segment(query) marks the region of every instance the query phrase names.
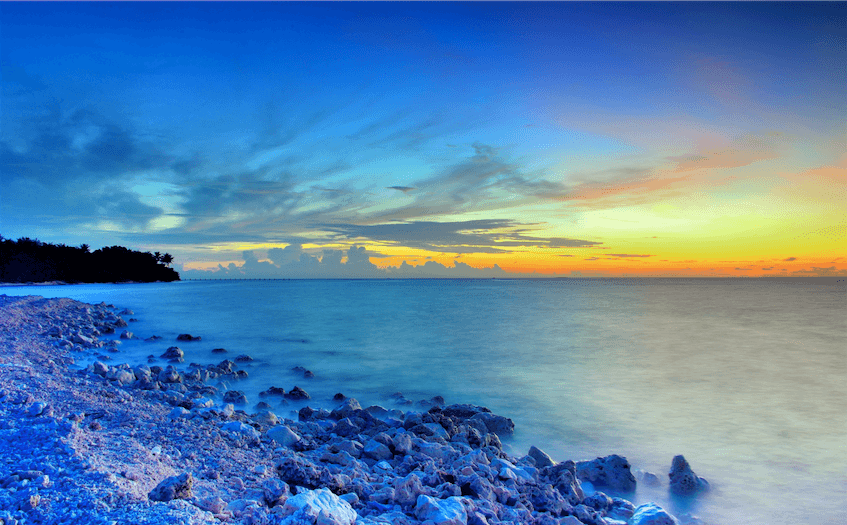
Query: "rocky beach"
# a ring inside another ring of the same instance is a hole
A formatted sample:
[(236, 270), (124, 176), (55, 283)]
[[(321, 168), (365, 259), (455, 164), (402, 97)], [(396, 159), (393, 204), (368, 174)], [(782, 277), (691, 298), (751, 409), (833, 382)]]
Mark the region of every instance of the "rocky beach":
[[(236, 385), (246, 374), (238, 364), (251, 358), (245, 354), (210, 365), (192, 364), (192, 352), (226, 354), (220, 349), (177, 345), (203, 336), (185, 334), (173, 342), (140, 333), (150, 344), (151, 359), (141, 364), (121, 361), (120, 338), (137, 337), (128, 330), (130, 311), (109, 304), (90, 305), (68, 299), (0, 296), (0, 524), (55, 523), (190, 523), (362, 525), (379, 523), (441, 525), (514, 523), (548, 525), (661, 525), (702, 522), (691, 516), (674, 517), (653, 502), (636, 506), (622, 496), (633, 492), (637, 483), (659, 483), (658, 476), (636, 471), (623, 456), (613, 455), (584, 461), (557, 461), (534, 446), (519, 458), (504, 452), (501, 441), (515, 431), (512, 420), (478, 405), (447, 404), (440, 397), (409, 405), (362, 407), (355, 399), (339, 394), (327, 401), (334, 409), (301, 407), (296, 419), (280, 418), (273, 408), (285, 399), (308, 399), (307, 390), (269, 384), (258, 403), (248, 402)], [(708, 489), (708, 483), (696, 475), (681, 455), (672, 460), (668, 489), (686, 498)]]

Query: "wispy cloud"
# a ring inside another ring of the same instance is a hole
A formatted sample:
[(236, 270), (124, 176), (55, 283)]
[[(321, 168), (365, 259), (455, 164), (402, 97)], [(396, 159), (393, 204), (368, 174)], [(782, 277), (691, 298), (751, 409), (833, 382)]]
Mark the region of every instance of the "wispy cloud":
[(476, 220), (451, 222), (418, 221), (369, 225), (339, 224), (325, 224), (320, 227), (346, 240), (363, 240), (448, 253), (505, 253), (516, 247), (540, 246), (553, 248), (568, 247), (585, 247), (603, 244), (597, 241), (553, 237), (547, 238), (524, 235), (524, 228), (531, 225), (508, 220)]

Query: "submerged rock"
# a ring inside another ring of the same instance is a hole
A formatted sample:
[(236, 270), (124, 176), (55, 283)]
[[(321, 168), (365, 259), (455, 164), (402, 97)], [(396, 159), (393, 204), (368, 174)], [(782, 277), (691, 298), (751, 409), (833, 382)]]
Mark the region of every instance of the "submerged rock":
[(184, 353), (179, 347), (175, 346), (170, 346), (160, 357), (167, 359), (180, 359), (184, 358)]
[(197, 341), (201, 340), (201, 336), (193, 336), (189, 334), (179, 334), (177, 338), (178, 341)]
[(294, 386), (290, 391), (284, 394), (284, 398), (291, 400), (306, 400), (312, 397), (304, 390), (298, 386)]

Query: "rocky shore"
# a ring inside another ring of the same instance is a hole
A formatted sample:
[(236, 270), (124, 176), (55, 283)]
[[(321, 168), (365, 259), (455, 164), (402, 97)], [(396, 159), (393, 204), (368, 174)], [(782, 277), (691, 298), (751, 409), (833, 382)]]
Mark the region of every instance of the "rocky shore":
[[(238, 390), (215, 387), (237, 381), (244, 373), (233, 360), (211, 365), (184, 364), (192, 358), (170, 341), (150, 341), (159, 350), (148, 363), (120, 363), (120, 338), (135, 337), (127, 331), (126, 312), (107, 304), (90, 305), (66, 299), (0, 296), (0, 525), (23, 523), (191, 523), (359, 525), (377, 524), (478, 525), (509, 523), (548, 525), (668, 525), (680, 522), (656, 504), (634, 505), (626, 499), (607, 495), (633, 493), (637, 482), (626, 459), (616, 455), (585, 461), (557, 462), (533, 446), (523, 458), (505, 454), (500, 441), (515, 430), (511, 420), (476, 405), (448, 405), (434, 397), (430, 406), (404, 410), (362, 406), (354, 399), (336, 395), (334, 409), (302, 407), (296, 420), (278, 418), (267, 401), (251, 408)], [(670, 475), (670, 489), (686, 495), (707, 489), (708, 483), (694, 474), (683, 457), (676, 457)], [(288, 391), (269, 385), (264, 398), (309, 395), (301, 389)]]

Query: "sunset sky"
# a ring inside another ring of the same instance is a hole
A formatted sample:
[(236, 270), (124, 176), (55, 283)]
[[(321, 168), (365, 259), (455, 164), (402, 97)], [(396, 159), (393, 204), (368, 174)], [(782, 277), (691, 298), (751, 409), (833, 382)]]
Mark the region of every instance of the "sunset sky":
[(520, 276), (531, 274), (570, 276), (688, 276), (847, 275), (847, 3), (204, 3), (4, 3), (0, 4), (2, 83), (0, 158), (0, 235), (95, 247), (111, 245), (171, 253), (184, 276), (308, 277), (409, 275)]

